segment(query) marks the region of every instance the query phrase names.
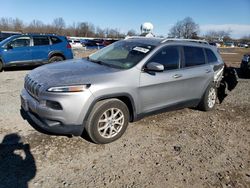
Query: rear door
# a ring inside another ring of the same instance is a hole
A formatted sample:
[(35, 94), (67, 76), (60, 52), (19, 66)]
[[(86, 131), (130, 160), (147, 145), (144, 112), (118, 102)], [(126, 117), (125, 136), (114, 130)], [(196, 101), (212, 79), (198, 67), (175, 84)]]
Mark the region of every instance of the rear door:
[(50, 41), (48, 37), (49, 36), (43, 36), (38, 35), (40, 36), (33, 36), (33, 45), (31, 49), (32, 56), (34, 63), (47, 63), (48, 61), (48, 55), (50, 51)]
[(20, 37), (14, 38), (13, 40), (6, 44), (6, 48), (4, 52), (3, 53), (2, 58), (4, 59), (4, 63), (8, 66), (12, 64), (14, 65), (23, 64), (27, 64), (32, 63), (31, 46), (30, 47), (31, 41), (30, 37), (26, 36), (22, 36)]
[(183, 86), (185, 86), (185, 92), (182, 97), (185, 100), (199, 100), (202, 96), (209, 83), (213, 81), (213, 71), (212, 66), (206, 63), (205, 54), (204, 49), (200, 47), (188, 46), (183, 46), (183, 55), (184, 59), (182, 67), (183, 71), (182, 73), (183, 77)]

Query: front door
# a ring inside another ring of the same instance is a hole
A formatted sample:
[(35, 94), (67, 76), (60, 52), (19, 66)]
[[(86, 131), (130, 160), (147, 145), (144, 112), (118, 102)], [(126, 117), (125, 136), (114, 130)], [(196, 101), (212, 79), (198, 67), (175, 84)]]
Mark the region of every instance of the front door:
[(12, 41), (7, 44), (7, 48), (5, 50), (3, 54), (4, 63), (8, 66), (22, 64), (27, 64), (32, 63), (32, 59), (30, 43), (30, 37), (26, 36), (22, 36), (12, 40)]
[(164, 72), (153, 72), (155, 73), (142, 72), (140, 76), (139, 98), (140, 100), (140, 109), (141, 113), (146, 113), (160, 109), (179, 102), (182, 98), (182, 95), (186, 87), (183, 83), (183, 76), (182, 71), (180, 67), (181, 58), (180, 47), (176, 46), (169, 46), (161, 49), (147, 62), (155, 62), (164, 65)]

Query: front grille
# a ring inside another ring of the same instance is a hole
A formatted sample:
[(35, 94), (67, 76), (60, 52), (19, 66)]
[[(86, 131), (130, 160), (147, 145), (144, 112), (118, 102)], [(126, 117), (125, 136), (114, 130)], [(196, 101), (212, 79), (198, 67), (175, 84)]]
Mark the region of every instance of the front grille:
[(28, 92), (30, 95), (37, 99), (39, 94), (39, 91), (42, 86), (42, 85), (32, 79), (31, 79), (28, 75), (25, 79), (24, 87)]

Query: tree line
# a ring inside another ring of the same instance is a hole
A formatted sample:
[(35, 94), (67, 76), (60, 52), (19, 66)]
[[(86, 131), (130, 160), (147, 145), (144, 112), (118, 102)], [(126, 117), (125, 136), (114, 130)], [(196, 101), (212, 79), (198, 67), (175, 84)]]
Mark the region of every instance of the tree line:
[(3, 31), (19, 31), (25, 33), (52, 33), (60, 35), (70, 36), (83, 37), (97, 37), (102, 38), (106, 37), (111, 38), (121, 38), (125, 37), (125, 34), (120, 32), (119, 29), (106, 28), (104, 29), (97, 27), (93, 24), (88, 22), (82, 22), (74, 23), (70, 25), (66, 25), (66, 24), (63, 18), (59, 17), (60, 18), (55, 18), (50, 24), (46, 24), (39, 20), (34, 20), (27, 24), (24, 23), (21, 19), (17, 18), (9, 18), (4, 17), (0, 18), (0, 30)]
[[(177, 21), (176, 23), (170, 30), (168, 37), (173, 38), (195, 39), (205, 39), (209, 41), (213, 41), (228, 42), (233, 40), (231, 37), (232, 30), (228, 29), (229, 30), (222, 30), (218, 31), (212, 30), (207, 31), (204, 35), (200, 36), (199, 35), (200, 31), (199, 29), (199, 25), (196, 23), (194, 21), (191, 17), (187, 17), (180, 21)], [(238, 41), (243, 42), (250, 42), (250, 32), (248, 36), (245, 36), (238, 40)]]

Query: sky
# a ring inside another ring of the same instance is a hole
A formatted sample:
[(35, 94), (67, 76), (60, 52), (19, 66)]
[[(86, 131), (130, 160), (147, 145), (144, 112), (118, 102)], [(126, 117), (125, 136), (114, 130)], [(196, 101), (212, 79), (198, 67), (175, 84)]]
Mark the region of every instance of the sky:
[(250, 34), (250, 0), (70, 0), (5, 0), (1, 5), (0, 17), (20, 18), (26, 25), (35, 19), (47, 24), (52, 22), (54, 18), (62, 17), (68, 26), (79, 22), (89, 22), (104, 29), (105, 28), (110, 28), (117, 29), (121, 32), (127, 33), (128, 30), (132, 29), (139, 33), (141, 24), (145, 22), (151, 22), (154, 26), (153, 34), (167, 36), (170, 28), (178, 21), (182, 20), (186, 17), (191, 17), (195, 23), (199, 24), (200, 30), (200, 35), (205, 34), (208, 30), (213, 30), (217, 31), (222, 30), (231, 30), (231, 37), (235, 38), (239, 38)]

